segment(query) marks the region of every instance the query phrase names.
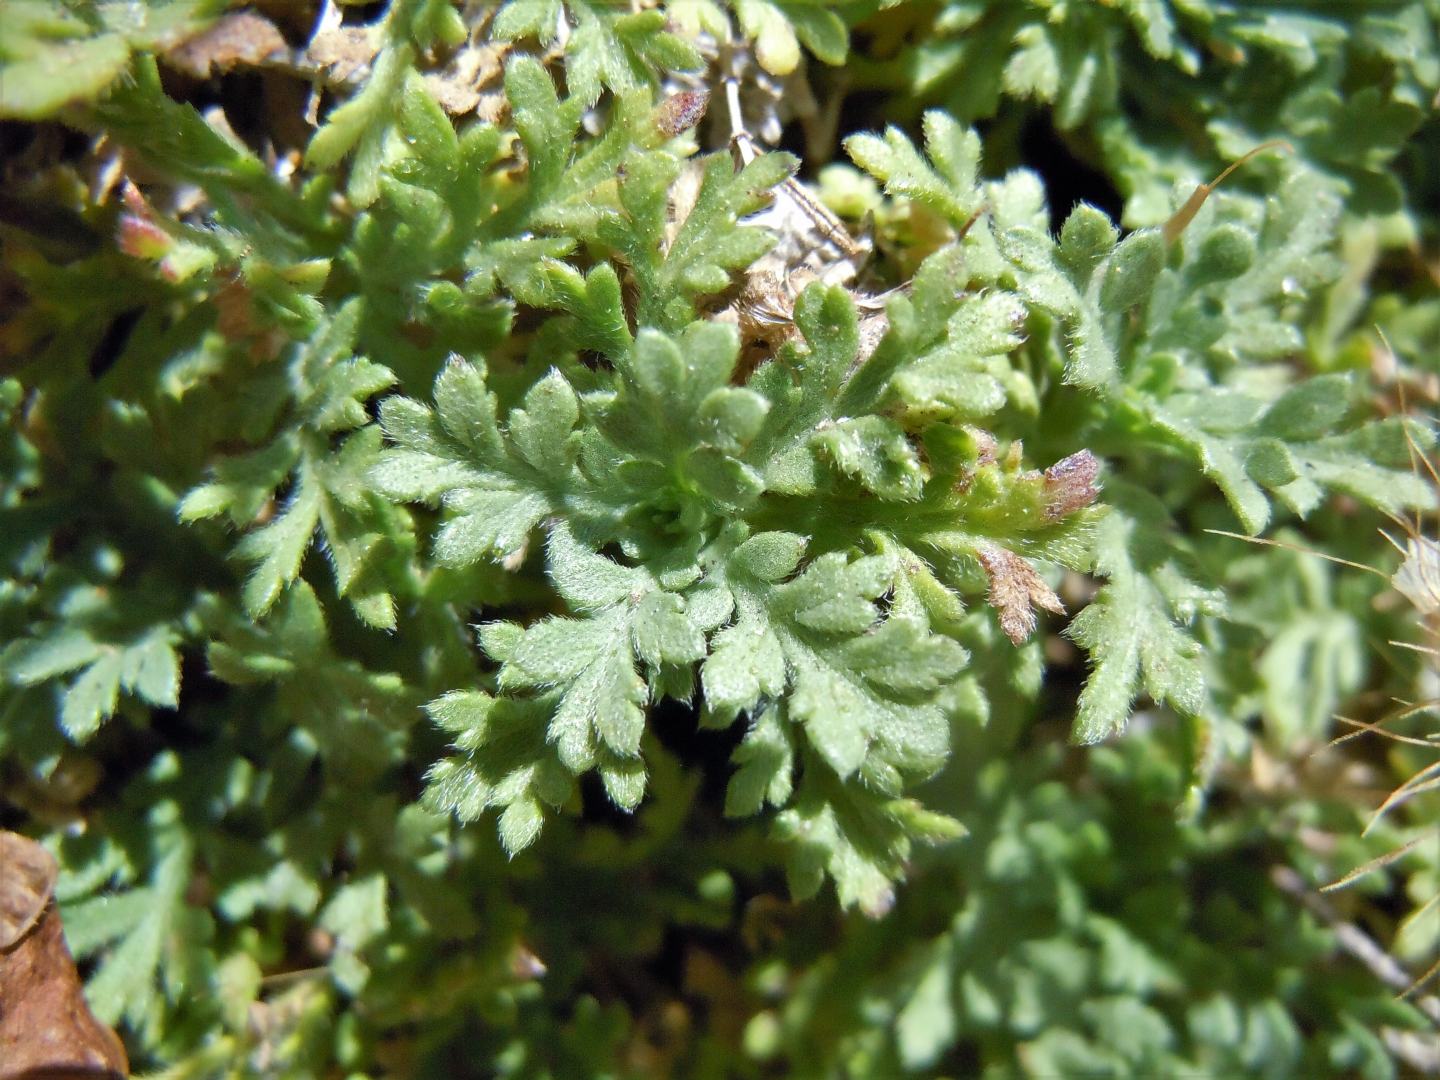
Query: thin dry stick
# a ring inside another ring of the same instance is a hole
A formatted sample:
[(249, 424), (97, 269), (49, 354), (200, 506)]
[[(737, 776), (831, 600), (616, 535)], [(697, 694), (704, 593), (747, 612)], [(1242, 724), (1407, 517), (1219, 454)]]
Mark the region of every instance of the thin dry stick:
[[(846, 258), (861, 259), (867, 254), (864, 248), (856, 243), (838, 217), (815, 198), (792, 176), (779, 184), (779, 193), (795, 204), (825, 238), (836, 246)], [(725, 79), (726, 104), (731, 128), (731, 143), (742, 166), (747, 165), (760, 155), (754, 139), (744, 126), (739, 95), (739, 82), (732, 75)]]
[[(1291, 895), (1332, 929), (1340, 946), (1367, 967), (1375, 977), (1404, 997), (1409, 994), (1429, 975), (1415, 981), (1406, 969), (1359, 927), (1344, 920), (1330, 903), (1312, 890), (1296, 871), (1289, 867), (1277, 865), (1271, 868), (1271, 878), (1278, 887)], [(1440, 1024), (1440, 998), (1428, 996), (1414, 1000), (1414, 1004), (1435, 1023)]]

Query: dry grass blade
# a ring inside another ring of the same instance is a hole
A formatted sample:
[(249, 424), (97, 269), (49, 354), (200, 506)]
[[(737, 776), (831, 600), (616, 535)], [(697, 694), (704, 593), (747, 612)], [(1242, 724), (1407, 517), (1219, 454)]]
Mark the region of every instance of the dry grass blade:
[(1360, 570), (1383, 577), (1389, 577), (1385, 572), (1373, 567), (1322, 552), (1312, 550), (1297, 544), (1266, 538), (1254, 537), (1229, 531), (1208, 528), (1203, 531), (1211, 534), (1239, 540), (1256, 545), (1273, 547), (1298, 553), (1317, 557), (1333, 563)]
[(1339, 722), (1350, 725), (1357, 729), (1333, 739), (1314, 753), (1338, 746), (1368, 733), (1374, 733), (1394, 741), (1428, 748), (1434, 745), (1429, 737), (1421, 738), (1397, 734), (1386, 729), (1382, 725), (1426, 710), (1431, 707), (1430, 702), (1407, 708), (1397, 713), (1392, 713), (1375, 722), (1365, 722), (1342, 716), (1334, 717)]
[(1376, 811), (1362, 834), (1366, 833), (1391, 809), (1426, 791), (1440, 789), (1440, 760), (1437, 760), (1407, 780), (1393, 791)]
[(1411, 997), (1423, 987), (1440, 972), (1440, 960), (1438, 960), (1413, 982), (1400, 994), (1401, 999)]
[(1418, 846), (1422, 841), (1433, 835), (1440, 835), (1439, 827), (1367, 862), (1336, 881), (1320, 887), (1321, 892), (1337, 891), (1352, 884), (1373, 871), (1387, 866), (1403, 857)]

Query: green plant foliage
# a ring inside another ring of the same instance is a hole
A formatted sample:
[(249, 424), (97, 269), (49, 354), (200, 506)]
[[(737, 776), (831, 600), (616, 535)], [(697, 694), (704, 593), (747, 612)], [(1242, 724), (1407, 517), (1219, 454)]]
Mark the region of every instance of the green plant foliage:
[[(770, 977), (787, 992), (750, 1022), (746, 1041), (761, 1049), (771, 1031), (780, 1035), (769, 1055), (782, 1071), (808, 1072), (838, 1060), (853, 1076), (939, 1071), (959, 1042), (1007, 1048), (989, 1054), (988, 1073), (999, 1076), (1202, 1074), (1394, 1076), (1394, 1063), (1372, 1030), (1375, 1023), (1415, 1024), (1411, 1006), (1363, 989), (1363, 979), (1317, 988), (1303, 976), (1307, 964), (1333, 947), (1329, 929), (1296, 914), (1277, 898), (1236, 903), (1247, 888), (1259, 889), (1270, 838), (1258, 807), (1240, 812), (1247, 830), (1223, 836), (1151, 809), (1177, 796), (1181, 772), (1170, 751), (1150, 749), (1142, 766), (1129, 743), (1095, 754), (1096, 792), (1080, 797), (1062, 785), (991, 763), (977, 779), (974, 795), (986, 822), (935, 871), (955, 884), (932, 899), (904, 900), (889, 921), (868, 926), (821, 956), (802, 946), (790, 949)], [(1150, 862), (1170, 859), (1183, 850), (1185, 872)], [(1234, 891), (1207, 888), (1220, 874), (1237, 885)], [(933, 918), (944, 925), (937, 937), (917, 933)]]
[[(454, 361), (435, 383), (435, 409), (393, 398), (382, 407), (382, 425), (397, 449), (384, 455), (372, 478), (390, 497), (444, 502), (450, 512), (436, 536), (436, 558), (457, 568), (482, 558), (517, 560), (540, 522), (550, 521), (546, 571), (573, 616), (484, 628), (480, 643), (500, 666), (498, 688), (529, 692), (515, 713), (487, 697), (466, 700), (463, 736), (471, 761), (451, 761), (435, 776), (431, 804), (472, 816), (488, 805), (503, 806), (501, 836), (513, 851), (539, 833), (542, 804), (561, 805), (573, 794), (567, 775), (596, 769), (615, 804), (631, 810), (644, 792), (643, 707), (663, 695), (690, 699), (698, 660), (710, 718), (726, 724), (766, 703), (780, 727), (804, 732), (800, 798), (813, 784), (858, 779), (850, 798), (884, 804), (900, 795), (906, 774), (924, 777), (943, 763), (949, 738), (942, 689), (964, 664), (964, 650), (930, 623), (960, 611), (958, 591), (973, 591), (963, 568), (967, 557), (983, 568), (1002, 623), (1018, 640), (1034, 626), (1033, 605), (1054, 609), (1059, 603), (1022, 554), (1083, 559), (1083, 521), (1060, 474), (1020, 473), (943, 446), (963, 431), (926, 430), (941, 448), (926, 467), (901, 424), (885, 416), (845, 416), (882, 401), (905, 367), (906, 346), (966, 332), (995, 333), (969, 309), (943, 322), (955, 302), (943, 272), (922, 271), (911, 299), (891, 302), (892, 329), (865, 367), (856, 366), (857, 318), (845, 293), (814, 286), (801, 297), (794, 316), (807, 347), (789, 347), (741, 388), (732, 385), (738, 342), (725, 326), (695, 322), (675, 341), (647, 327), (614, 360), (614, 380), (580, 397), (556, 368), (537, 380), (503, 422), (482, 370)], [(864, 854), (841, 820), (808, 842), (830, 867), (865, 865), (874, 881), (841, 883), (842, 895), (878, 898), (899, 870), (893, 837)], [(534, 725), (537, 711), (552, 714), (530, 760), (507, 758), (503, 773), (487, 776), (491, 726)], [(766, 522), (802, 516), (796, 500), (809, 498), (824, 519), (842, 504), (855, 523), (849, 536), (815, 525), (818, 536), (770, 530)], [(618, 288), (585, 283), (587, 301), (613, 307)], [(793, 752), (770, 761), (777, 773), (794, 774)], [(615, 543), (632, 567), (591, 550)], [(948, 563), (937, 578), (916, 549)], [(899, 588), (887, 618), (873, 602)]]
[(0, 31), (0, 53), (4, 74), (0, 82), (0, 115), (34, 120), (51, 116), (68, 104), (94, 99), (121, 75), (133, 53), (166, 48), (196, 34), (225, 6), (222, 0), (161, 0), (155, 3), (134, 4), (121, 0), (103, 0), (88, 4), (55, 4), (40, 0), (18, 0), (7, 6), (5, 24)]
[[(256, 565), (242, 593), (246, 609), (254, 616), (264, 615), (299, 574), (301, 560), (319, 528), (333, 565), (337, 594), (348, 597), (359, 616), (372, 625), (391, 630), (395, 624), (392, 598), (367, 573), (385, 539), (384, 513), (368, 504), (365, 470), (378, 451), (378, 439), (364, 406), (367, 399), (395, 383), (393, 372), (364, 358), (348, 356), (358, 330), (360, 303), (355, 301), (338, 311), (329, 326), (316, 327), (310, 340), (296, 349), (289, 376), (298, 423), (268, 444), (236, 460), (215, 465), (216, 480), (191, 490), (177, 509), (182, 521), (227, 515), (235, 525), (248, 525), (273, 498), (277, 486), (289, 484), (291, 495), (275, 519), (254, 530), (242, 543), (236, 554)], [(343, 435), (332, 454), (331, 441)]]
[[(965, 122), (1005, 111), (1008, 99), (1040, 103), (1059, 130), (1086, 134), (1130, 201), (1127, 216), (1139, 224), (1164, 218), (1167, 178), (1185, 177), (1193, 162), (1233, 159), (1267, 138), (1288, 139), (1359, 212), (1393, 211), (1404, 197), (1388, 165), (1422, 121), (1440, 81), (1433, 7), (1422, 0), (1379, 0), (1360, 9), (1328, 3), (1301, 3), (1277, 11), (1220, 0), (1138, 0), (1099, 6), (1053, 0), (953, 0), (917, 16), (911, 45), (867, 70), (882, 85), (904, 84), (914, 104), (937, 103)], [(1184, 135), (1172, 120), (1178, 113), (1188, 117)]]
[[(152, 1076), (1401, 1076), (1422, 1057), (1434, 997), (1395, 998), (1439, 944), (1429, 705), (1435, 628), (1424, 568), (1436, 487), (1423, 394), (1440, 346), (1434, 263), (1438, 12), (1429, 0), (1259, 8), (1220, 0), (845, 0), (516, 0), (487, 6), (432, 0), (236, 12), (219, 3), (17, 3), (0, 20), (0, 113), (16, 121), (0, 221), (0, 820), (44, 841), (61, 863), (58, 904), (94, 1010)], [(1406, 734), (1392, 756), (1333, 746), (1337, 714)], [(729, 137), (735, 121), (793, 132), (807, 159)], [(249, 60), (234, 34), (272, 18), (287, 47)], [(1214, 189), (1201, 183), (1267, 139), (1284, 139)], [(218, 51), (204, 81), (175, 61), (200, 46)], [(1374, 795), (1417, 778), (1369, 831)]]

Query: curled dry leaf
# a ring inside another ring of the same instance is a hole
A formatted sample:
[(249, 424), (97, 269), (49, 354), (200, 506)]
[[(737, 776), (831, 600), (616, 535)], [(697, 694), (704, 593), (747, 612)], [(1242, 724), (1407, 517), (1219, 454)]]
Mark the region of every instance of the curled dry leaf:
[(448, 115), (458, 116), (476, 113), (482, 120), (493, 122), (507, 106), (501, 86), (505, 57), (509, 50), (508, 44), (467, 45), (456, 52), (444, 69), (423, 75), (426, 89)]
[(360, 83), (367, 77), (375, 57), (380, 50), (381, 40), (376, 25), (356, 27), (338, 26), (324, 28), (315, 34), (304, 53), (303, 60), (322, 70), (327, 85), (334, 86)]
[(1401, 566), (1392, 579), (1393, 586), (1407, 599), (1422, 616), (1429, 617), (1440, 611), (1440, 545), (1433, 539), (1417, 533), (1407, 538), (1402, 551), (1404, 557)]
[(22, 835), (0, 831), (0, 966), (0, 1080), (28, 1080), (42, 1078), (127, 1076), (129, 1063), (119, 1038), (92, 1015), (84, 999), (82, 985), (64, 939), (60, 915), (52, 900), (57, 871), (55, 860), (43, 847)]
[(52, 896), (58, 870), (53, 856), (38, 844), (21, 835), (6, 831), (0, 833), (0, 896), (0, 950), (11, 948), (38, 922)]
[(266, 18), (253, 12), (241, 11), (227, 14), (205, 30), (166, 52), (163, 57), (168, 66), (199, 79), (207, 79), (213, 75), (226, 73), (238, 67), (257, 67), (271, 60), (288, 58), (289, 47), (277, 28)]

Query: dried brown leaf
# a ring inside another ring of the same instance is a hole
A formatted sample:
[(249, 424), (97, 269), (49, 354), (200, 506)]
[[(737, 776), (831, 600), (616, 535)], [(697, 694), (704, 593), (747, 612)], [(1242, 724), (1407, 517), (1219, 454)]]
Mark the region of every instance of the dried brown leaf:
[(338, 26), (322, 30), (313, 37), (305, 51), (304, 60), (325, 70), (327, 83), (331, 86), (362, 81), (368, 73), (372, 63), (380, 48), (381, 40), (376, 28), (372, 26), (350, 27)]
[(0, 1080), (30, 1080), (41, 1076), (54, 1080), (65, 1077), (111, 1077), (128, 1075), (128, 1062), (120, 1039), (92, 1015), (84, 999), (82, 984), (64, 939), (60, 915), (52, 900), (57, 868), (54, 858), (40, 845), (22, 835), (0, 831)]
[(289, 49), (287, 42), (270, 20), (253, 12), (241, 11), (225, 15), (206, 29), (166, 52), (162, 57), (170, 67), (199, 79), (204, 79), (242, 67), (258, 67), (273, 59), (287, 58)]
[[(424, 75), (423, 80), (429, 93), (449, 115), (458, 116), (481, 111), (483, 119), (491, 119), (496, 110), (506, 105), (501, 85), (504, 59), (509, 50), (508, 42), (465, 46), (457, 51), (443, 70)], [(481, 110), (482, 101), (487, 101), (487, 107)]]
[(21, 939), (39, 920), (52, 896), (58, 870), (53, 856), (36, 842), (14, 832), (0, 831), (0, 949), (8, 949)]

